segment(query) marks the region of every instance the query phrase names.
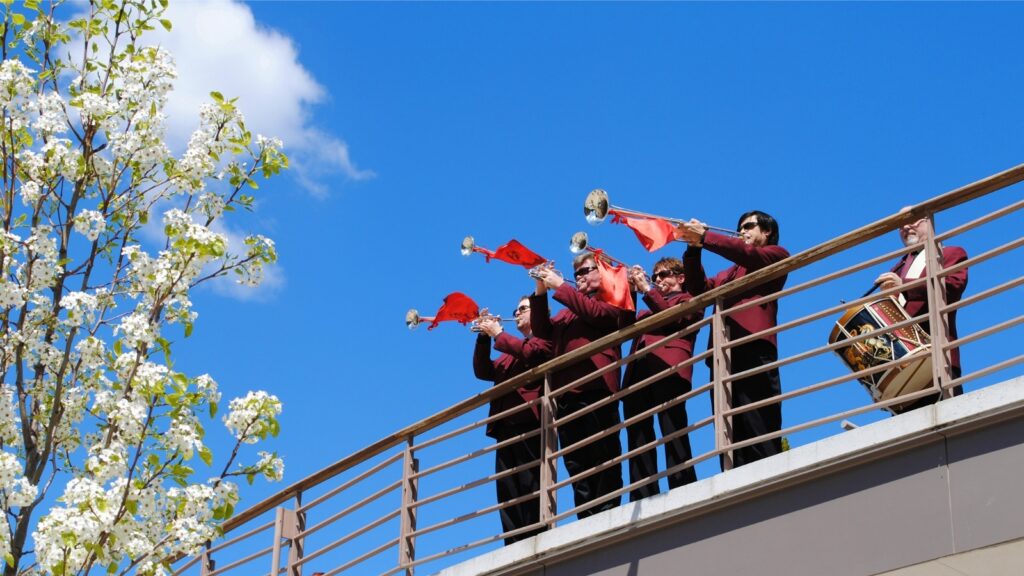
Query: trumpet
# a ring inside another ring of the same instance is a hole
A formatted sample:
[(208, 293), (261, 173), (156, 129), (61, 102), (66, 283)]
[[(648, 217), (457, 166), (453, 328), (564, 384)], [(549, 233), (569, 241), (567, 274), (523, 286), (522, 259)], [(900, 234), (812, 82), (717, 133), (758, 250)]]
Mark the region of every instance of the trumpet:
[(514, 319), (504, 319), (499, 315), (494, 315), (489, 313), (488, 309), (484, 308), (481, 312), (479, 316), (471, 322), (471, 331), (476, 332), (480, 332), (480, 323), (485, 320), (494, 320), (498, 322), (514, 322)]
[(466, 256), (470, 256), (477, 248), (473, 236), (467, 235), (463, 240), (461, 244), (460, 251), (461, 255)]
[[(580, 231), (574, 234), (571, 238), (569, 248), (573, 254), (579, 254), (585, 250), (594, 253), (598, 252), (598, 249), (589, 246), (587, 233)], [(611, 256), (601, 250), (601, 256), (612, 262), (620, 265), (624, 267), (629, 268), (624, 262)]]
[[(678, 226), (684, 223), (684, 220), (645, 213), (611, 205), (607, 192), (601, 189), (593, 189), (587, 196), (584, 202), (584, 212), (587, 222), (592, 225), (597, 225), (603, 222), (609, 213), (614, 213), (638, 218), (663, 220)], [(734, 230), (728, 228), (713, 226), (705, 226), (709, 229), (738, 238), (740, 234)]]
[[(405, 324), (409, 330), (414, 330), (424, 323), (430, 323), (435, 320), (435, 316), (421, 316), (415, 308), (408, 310), (405, 316)], [(500, 322), (514, 322), (514, 319), (502, 319), (500, 316), (490, 315), (485, 308), (478, 317), (471, 322), (471, 328), (477, 328), (481, 320), (488, 318), (492, 318)]]

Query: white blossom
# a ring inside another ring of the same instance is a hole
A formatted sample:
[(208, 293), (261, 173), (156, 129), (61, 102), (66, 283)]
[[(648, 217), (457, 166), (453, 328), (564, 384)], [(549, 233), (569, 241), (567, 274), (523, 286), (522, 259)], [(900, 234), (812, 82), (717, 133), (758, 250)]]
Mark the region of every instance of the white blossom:
[(102, 213), (94, 210), (83, 210), (74, 218), (74, 227), (75, 231), (81, 233), (90, 241), (94, 241), (106, 230), (106, 221)]
[(280, 414), (281, 404), (277, 397), (262, 391), (251, 391), (243, 398), (234, 398), (229, 405), (229, 413), (223, 420), (228, 429), (242, 442), (252, 444), (272, 433), (276, 424), (276, 417)]

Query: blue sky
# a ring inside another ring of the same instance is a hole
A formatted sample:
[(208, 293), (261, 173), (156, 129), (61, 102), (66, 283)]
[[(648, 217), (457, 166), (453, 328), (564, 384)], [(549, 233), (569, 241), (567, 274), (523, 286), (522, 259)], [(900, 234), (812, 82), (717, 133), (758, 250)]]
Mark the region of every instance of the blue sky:
[[(483, 389), (470, 370), (474, 335), (455, 324), (409, 333), (401, 320), (410, 306), (431, 314), (456, 289), (505, 314), (533, 285), (520, 268), (460, 256), (456, 246), (467, 233), (491, 249), (513, 237), (565, 268), (569, 265), (568, 238), (585, 228), (594, 244), (623, 259), (649, 265), (658, 257), (682, 252), (678, 243), (648, 256), (624, 227), (588, 228), (580, 207), (590, 189), (605, 188), (616, 205), (730, 227), (745, 209), (764, 209), (780, 220), (782, 244), (794, 253), (1024, 160), (1020, 25), (1024, 4), (756, 3), (363, 3), (270, 1), (239, 5), (215, 1), (235, 23), (250, 10), (254, 21), (230, 56), (238, 69), (200, 76), (208, 89), (239, 95), (242, 111), (255, 99), (251, 123), (279, 128), (295, 141), (296, 170), (262, 187), (257, 210), (235, 225), (276, 239), (281, 262), (272, 284), (256, 294), (203, 288), (195, 298), (199, 317), (193, 337), (175, 346), (178, 369), (215, 376), (228, 397), (263, 388), (283, 399), (282, 433), (274, 447), (286, 458), (286, 484)], [(867, 272), (808, 302), (822, 307), (859, 296), (875, 276)], [(956, 213), (955, 223), (1021, 197), (1019, 187)], [(827, 326), (782, 342), (790, 353), (825, 343)], [(786, 390), (820, 377), (810, 368), (782, 372)], [(895, 233), (872, 244), (862, 258), (898, 248)], [(836, 393), (845, 402), (864, 403), (864, 391), (852, 382)], [(182, 12), (174, 33), (188, 40), (198, 24)], [(986, 234), (964, 244), (975, 254), (998, 240)], [(787, 424), (809, 417), (796, 402), (786, 413)], [(1005, 340), (986, 345), (986, 353), (1013, 355)], [(260, 486), (243, 495), (250, 504), (273, 489)], [(1019, 269), (1020, 251), (1009, 255), (1000, 270)], [(995, 233), (1015, 237), (1020, 215)], [(795, 318), (800, 307), (783, 305), (782, 318)], [(704, 264), (713, 273), (726, 265), (709, 257)], [(993, 321), (984, 310), (963, 323)], [(978, 366), (980, 351), (965, 360), (967, 371)], [(184, 74), (201, 62), (178, 60)], [(981, 271), (967, 291), (986, 285)]]

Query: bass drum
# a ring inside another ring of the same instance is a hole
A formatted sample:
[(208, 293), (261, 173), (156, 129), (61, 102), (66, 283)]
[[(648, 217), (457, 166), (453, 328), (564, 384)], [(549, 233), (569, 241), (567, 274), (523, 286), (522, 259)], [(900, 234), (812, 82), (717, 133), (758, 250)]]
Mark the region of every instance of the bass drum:
[[(895, 324), (911, 318), (893, 297), (886, 297), (848, 309), (836, 322), (829, 336), (829, 344), (870, 334), (874, 335), (834, 350), (844, 362), (854, 373), (895, 360), (904, 360), (887, 370), (869, 375), (858, 379), (866, 388), (875, 402), (885, 401), (928, 388), (932, 385), (931, 352), (931, 337), (916, 323), (884, 333), (880, 332)], [(903, 411), (918, 399), (906, 404), (894, 404), (885, 409), (895, 414)]]

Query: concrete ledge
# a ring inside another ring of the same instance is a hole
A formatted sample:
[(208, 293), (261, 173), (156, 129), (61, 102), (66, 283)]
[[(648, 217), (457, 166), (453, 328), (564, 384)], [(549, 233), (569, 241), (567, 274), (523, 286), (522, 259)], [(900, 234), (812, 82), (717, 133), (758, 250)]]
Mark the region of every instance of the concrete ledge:
[(585, 552), (610, 540), (620, 541), (663, 525), (678, 523), (753, 498), (906, 450), (925, 443), (934, 442), (1024, 412), (1024, 377), (1018, 377), (925, 408), (857, 428), (697, 482), (668, 492), (570, 523), (526, 540), (483, 554), (441, 571), (444, 576), (523, 573), (539, 569), (543, 564), (561, 561)]

